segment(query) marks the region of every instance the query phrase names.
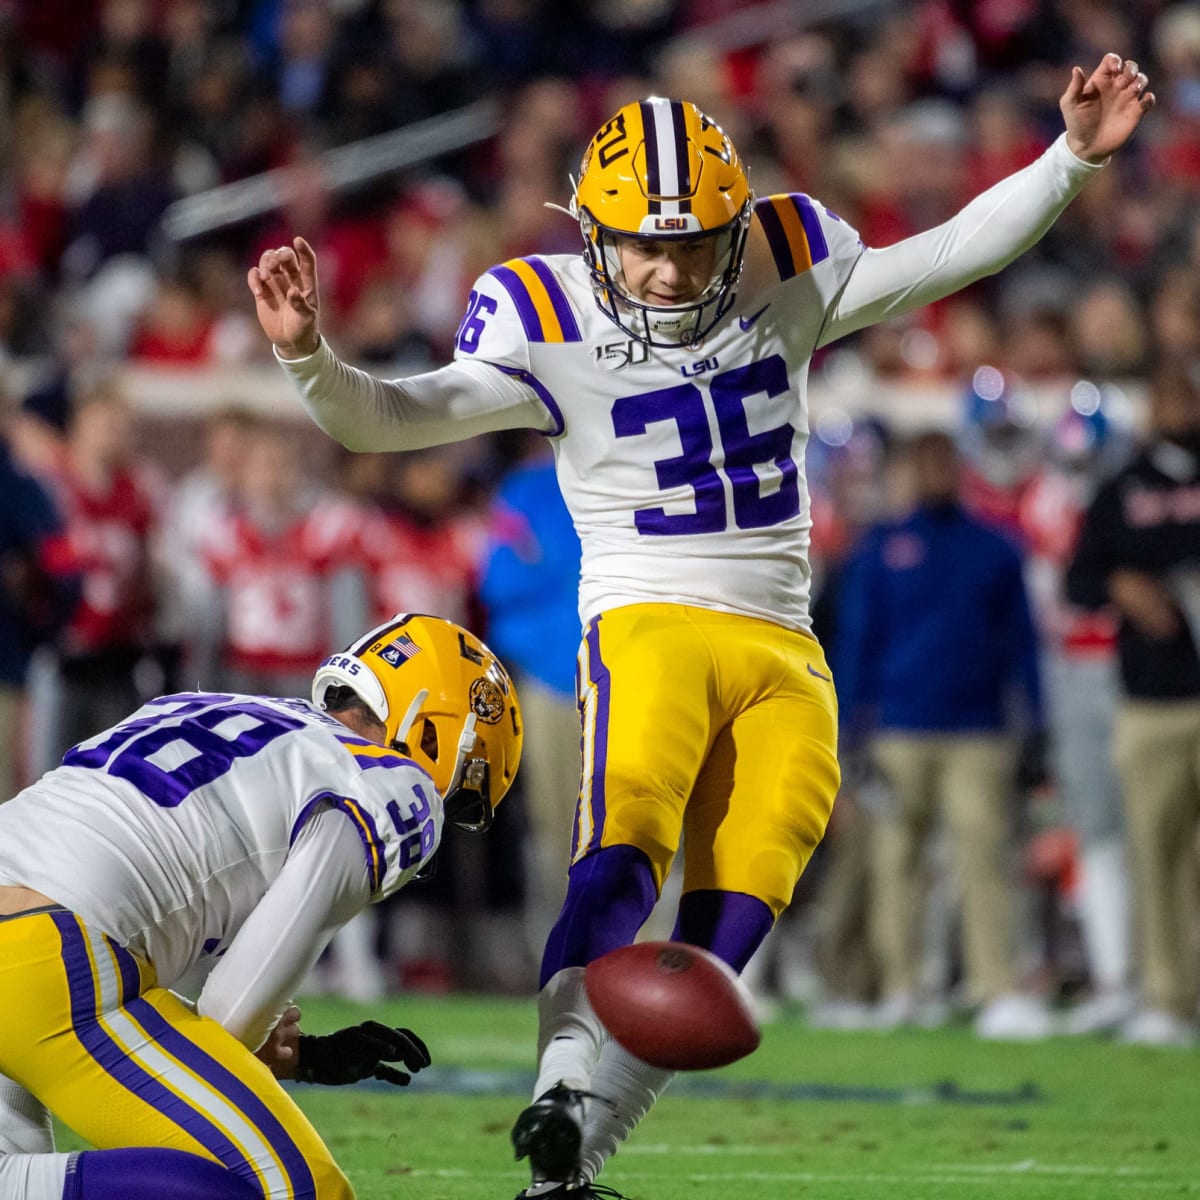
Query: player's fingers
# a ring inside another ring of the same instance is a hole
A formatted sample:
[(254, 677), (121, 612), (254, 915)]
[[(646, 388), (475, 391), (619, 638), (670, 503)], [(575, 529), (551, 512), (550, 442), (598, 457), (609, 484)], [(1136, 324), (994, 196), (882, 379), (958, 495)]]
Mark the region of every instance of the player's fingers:
[(1114, 85), (1119, 92), (1135, 87), (1139, 72), (1138, 64), (1132, 60), (1125, 60), (1120, 71), (1115, 78)]
[(1145, 90), (1139, 98), (1139, 103), (1142, 108), (1143, 112), (1149, 112), (1156, 104), (1156, 97), (1154, 93)]
[(298, 313), (305, 315), (312, 315), (315, 311), (313, 306), (301, 288), (293, 284), (288, 289), (286, 296), (287, 303)]
[(412, 1031), (406, 1028), (402, 1028), (397, 1030), (406, 1043), (406, 1049), (403, 1060), (409, 1069), (415, 1071), (429, 1066), (433, 1062), (428, 1048), (422, 1039)]
[(286, 300), (286, 283), (275, 273), (269, 270), (265, 272), (260, 268), (254, 268), (257, 275), (257, 291), (254, 283), (250, 284), (257, 300), (265, 301), (271, 309), (278, 309)]
[(402, 1061), (409, 1071), (418, 1071), (430, 1065), (431, 1059), (428, 1049), (422, 1040), (410, 1030), (390, 1027), (371, 1021), (361, 1027), (364, 1038), (380, 1059), (391, 1061)]
[(298, 236), (293, 239), (300, 285), (307, 295), (311, 297), (315, 305), (317, 290), (317, 266), (315, 253), (307, 241), (302, 236)]
[(374, 1072), (374, 1078), (398, 1086), (409, 1086), (411, 1076), (381, 1063)]
[(1078, 66), (1073, 66), (1071, 76), (1064, 97), (1064, 102), (1072, 103), (1078, 100), (1082, 93), (1087, 80), (1083, 70)]

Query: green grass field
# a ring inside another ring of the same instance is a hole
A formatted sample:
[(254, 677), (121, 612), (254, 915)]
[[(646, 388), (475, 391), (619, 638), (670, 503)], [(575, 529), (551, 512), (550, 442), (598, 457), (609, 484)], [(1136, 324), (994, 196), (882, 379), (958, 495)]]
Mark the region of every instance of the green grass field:
[[(639, 1200), (946, 1200), (1080, 1200), (1200, 1195), (1200, 1054), (1060, 1039), (1032, 1046), (980, 1044), (964, 1029), (885, 1034), (818, 1032), (787, 1016), (766, 1027), (762, 1046), (753, 1056), (719, 1072), (681, 1076), (604, 1173), (603, 1181)], [(524, 1165), (513, 1161), (507, 1133), (532, 1084), (534, 1002), (465, 997), (410, 998), (367, 1009), (326, 999), (304, 1002), (305, 1026), (317, 1033), (372, 1016), (415, 1028), (429, 1043), (436, 1066), (410, 1088), (296, 1089), (296, 1095), (355, 1184), (361, 1200), (510, 1200), (528, 1179)]]

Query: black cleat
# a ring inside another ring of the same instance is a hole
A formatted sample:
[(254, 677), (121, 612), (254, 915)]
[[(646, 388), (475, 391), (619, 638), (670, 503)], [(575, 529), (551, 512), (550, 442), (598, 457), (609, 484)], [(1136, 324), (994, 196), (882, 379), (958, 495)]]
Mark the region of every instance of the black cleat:
[(587, 1093), (571, 1088), (560, 1082), (541, 1095), (518, 1116), (511, 1133), (516, 1159), (529, 1156), (533, 1185), (553, 1181), (576, 1181), (579, 1175), (584, 1113), (584, 1099)]
[(604, 1185), (581, 1182), (573, 1185), (562, 1183), (551, 1189), (534, 1191), (530, 1189), (522, 1190), (514, 1200), (631, 1200), (621, 1193)]

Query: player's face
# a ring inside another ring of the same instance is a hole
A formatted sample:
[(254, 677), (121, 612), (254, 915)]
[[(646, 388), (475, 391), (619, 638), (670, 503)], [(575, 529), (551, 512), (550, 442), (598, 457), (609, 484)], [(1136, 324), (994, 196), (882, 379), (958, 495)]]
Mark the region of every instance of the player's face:
[(715, 266), (716, 239), (712, 236), (698, 239), (617, 239), (616, 243), (626, 290), (635, 300), (654, 306), (670, 306), (690, 303), (698, 299), (709, 286)]

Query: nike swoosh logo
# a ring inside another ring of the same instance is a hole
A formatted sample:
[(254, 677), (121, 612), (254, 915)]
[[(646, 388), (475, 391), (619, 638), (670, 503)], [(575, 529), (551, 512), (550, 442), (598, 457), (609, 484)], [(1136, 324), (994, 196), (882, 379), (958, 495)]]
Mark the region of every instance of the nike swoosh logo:
[(831, 676), (822, 673), (815, 669), (811, 664), (807, 664), (807, 668), (810, 674), (825, 681), (831, 681)]
[(748, 317), (739, 317), (739, 325), (742, 331), (748, 331), (770, 306), (770, 303)]

